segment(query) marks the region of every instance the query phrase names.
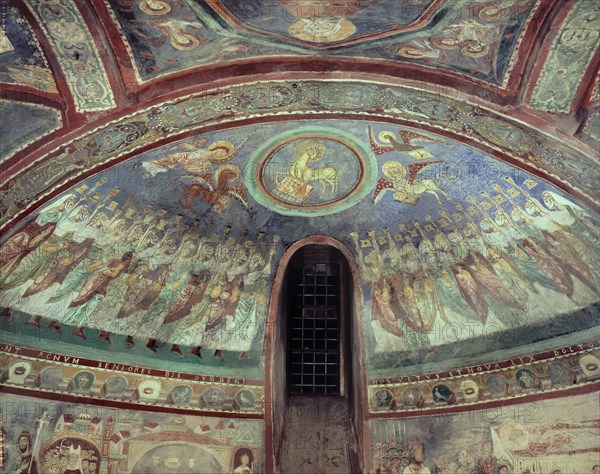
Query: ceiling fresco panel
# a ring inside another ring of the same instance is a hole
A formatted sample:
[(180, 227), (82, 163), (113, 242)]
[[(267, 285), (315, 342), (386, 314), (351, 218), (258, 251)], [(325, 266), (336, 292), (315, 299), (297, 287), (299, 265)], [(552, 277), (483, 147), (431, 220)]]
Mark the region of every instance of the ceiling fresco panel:
[(558, 34), (552, 45), (544, 66), (530, 100), (531, 105), (539, 109), (547, 111), (568, 113), (571, 109), (583, 75), (587, 70), (594, 53), (600, 48), (600, 7), (593, 0), (580, 0), (570, 13), (561, 26)]
[[(269, 297), (276, 267), (287, 245), (323, 232), (347, 246), (357, 262), (364, 301), (363, 323), (368, 345), (370, 371), (382, 377), (412, 365), (455, 358), (491, 358), (497, 348), (510, 352), (543, 339), (546, 350), (556, 344), (555, 338), (589, 330), (595, 319), (577, 311), (597, 303), (600, 260), (598, 245), (599, 217), (581, 207), (549, 183), (448, 138), (392, 124), (367, 121), (313, 120), (250, 125), (188, 138), (144, 153), (77, 184), (20, 224), (2, 244), (0, 302), (7, 312), (25, 313), (31, 326), (49, 328), (66, 337), (86, 339), (91, 333), (109, 343), (111, 334), (131, 337), (153, 352), (188, 353), (199, 347), (218, 358), (261, 359)], [(373, 176), (361, 185), (352, 168)], [(259, 176), (249, 163), (267, 163)], [(255, 199), (256, 192), (270, 193), (268, 199)], [(325, 203), (328, 215), (313, 212)], [(403, 363), (389, 364), (390, 357)], [(499, 343), (487, 343), (492, 335)], [(359, 189), (357, 196), (346, 190)]]
[(202, 4), (189, 6), (185, 1), (170, 2), (139, 0), (135, 1), (107, 0), (107, 4), (124, 40), (136, 73), (137, 78), (140, 83), (168, 74), (203, 65), (220, 63), (224, 61), (243, 58), (267, 56), (284, 53), (276, 44), (263, 45), (223, 28), (205, 10)]
[(115, 107), (113, 95), (103, 64), (89, 30), (75, 4), (70, 0), (58, 0), (52, 3), (32, 1), (26, 3), (44, 30), (57, 56), (70, 88), (78, 111), (95, 111), (111, 109)]
[(0, 82), (10, 84), (18, 84), (44, 92), (57, 93), (55, 80), (31, 27), (28, 22), (14, 5), (10, 4), (3, 6), (3, 27), (0, 33)]
[(43, 137), (56, 130), (62, 126), (62, 119), (61, 112), (55, 109), (41, 105), (24, 103), (16, 101), (0, 100), (0, 113), (2, 116), (0, 123), (0, 162), (8, 158), (18, 151), (34, 141)]
[(406, 2), (401, 5), (392, 0), (355, 0), (335, 2), (319, 0), (315, 1), (295, 0), (274, 0), (262, 1), (254, 0), (241, 3), (234, 0), (221, 0), (209, 2), (235, 26), (249, 27), (267, 36), (290, 42), (302, 42), (307, 46), (337, 46), (348, 40), (353, 42), (380, 37), (410, 29), (411, 25), (417, 23), (421, 26), (427, 23), (436, 12), (440, 3), (445, 3), (438, 0), (430, 0), (415, 2)]
[(140, 82), (193, 67), (239, 59), (252, 59), (315, 55), (343, 56), (367, 59), (377, 58), (393, 62), (405, 61), (449, 71), (505, 87), (517, 56), (517, 51), (525, 33), (534, 26), (531, 21), (540, 4), (534, 0), (508, 0), (501, 3), (485, 2), (473, 5), (465, 1), (433, 1), (398, 4), (390, 0), (374, 2), (297, 2), (293, 1), (245, 2), (196, 2), (192, 1), (162, 2), (106, 0), (126, 44)]
[(600, 112), (597, 112), (590, 115), (586, 121), (583, 130), (583, 132), (593, 138), (596, 142), (600, 143)]
[(505, 88), (511, 70), (518, 58), (517, 52), (523, 36), (531, 25), (531, 20), (541, 3), (532, 0), (518, 1), (509, 0), (504, 2), (475, 3), (458, 1), (446, 3), (432, 22), (422, 29), (401, 35), (392, 39), (382, 40), (372, 48), (364, 48), (356, 55), (399, 61), (406, 61), (446, 70), (501, 86)]
[(598, 72), (595, 77), (594, 82), (593, 80), (594, 85), (592, 93), (590, 99), (592, 101), (600, 101), (600, 72)]

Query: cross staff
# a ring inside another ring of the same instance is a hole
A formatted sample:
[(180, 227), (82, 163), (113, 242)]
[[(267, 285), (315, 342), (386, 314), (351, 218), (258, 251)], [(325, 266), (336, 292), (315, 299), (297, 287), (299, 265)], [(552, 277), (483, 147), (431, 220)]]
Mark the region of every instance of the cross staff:
[(119, 217), (123, 214), (125, 209), (132, 205), (135, 200), (135, 196), (129, 196), (123, 205), (115, 212), (113, 216), (109, 221), (106, 226), (106, 231), (107, 233), (110, 229), (110, 228)]
[(45, 424), (48, 424), (50, 420), (47, 416), (47, 411), (44, 411), (41, 418), (35, 419), (39, 424), (39, 426), (36, 433), (36, 437), (34, 442), (34, 446), (32, 448), (31, 457), (27, 473), (30, 474), (34, 459), (34, 455), (38, 449), (40, 435), (43, 429)]
[(546, 214), (546, 212), (544, 208), (539, 204), (538, 200), (534, 198), (522, 187), (516, 184), (516, 183), (511, 177), (507, 176), (503, 178), (510, 184), (520, 191), (520, 193), (528, 199), (531, 200), (538, 209), (541, 214)]
[(94, 210), (90, 215), (88, 221), (91, 222), (93, 218), (101, 209), (105, 207), (110, 200), (120, 192), (120, 188), (119, 187), (115, 187), (110, 190), (108, 194), (103, 200), (100, 204), (98, 204)]
[[(486, 217), (490, 221), (492, 225), (495, 229), (506, 237), (509, 244), (515, 252), (518, 257), (523, 258), (525, 255), (523, 250), (517, 246), (514, 240), (511, 236), (506, 234), (505, 230), (495, 222), (495, 220), (488, 215), (485, 210), (480, 207), (475, 198), (471, 197), (467, 197), (467, 201), (476, 207), (480, 213)], [(504, 212), (499, 206), (496, 206), (500, 209)]]
[(76, 205), (80, 203), (85, 199), (89, 198), (96, 190), (107, 182), (107, 178), (103, 177), (91, 187), (87, 193), (85, 193), (85, 189), (82, 193)]

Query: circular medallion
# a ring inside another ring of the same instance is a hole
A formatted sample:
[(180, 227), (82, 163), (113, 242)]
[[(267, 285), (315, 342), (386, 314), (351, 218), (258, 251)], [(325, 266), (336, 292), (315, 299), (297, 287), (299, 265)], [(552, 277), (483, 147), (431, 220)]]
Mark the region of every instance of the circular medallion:
[(452, 404), (456, 402), (456, 397), (451, 389), (445, 385), (441, 384), (435, 385), (432, 391), (432, 395), (434, 402), (439, 403), (444, 402), (448, 404)]
[(585, 375), (589, 378), (596, 378), (600, 373), (600, 360), (592, 354), (587, 354), (583, 356), (579, 359), (580, 365)]
[(403, 391), (403, 401), (406, 406), (415, 406), (419, 407), (423, 406), (424, 402), (423, 397), (420, 391), (416, 388), (409, 388)]
[(507, 383), (505, 378), (499, 375), (493, 375), (487, 378), (487, 386), (492, 396), (505, 396), (507, 389)]
[(393, 399), (393, 394), (389, 390), (385, 389), (383, 390), (378, 390), (375, 394), (375, 402), (377, 408), (388, 408)]
[(246, 184), (254, 198), (262, 205), (280, 214), (287, 215), (312, 217), (333, 214), (346, 209), (361, 201), (375, 184), (377, 166), (370, 150), (366, 145), (351, 135), (336, 129), (307, 127), (277, 135), (262, 146), (249, 161), (245, 174)]
[(288, 30), (290, 35), (302, 40), (314, 43), (323, 43), (340, 41), (347, 38), (356, 32), (356, 26), (350, 21), (344, 18), (323, 17), (319, 16), (312, 18), (301, 18), (290, 25)]
[(95, 377), (93, 373), (88, 371), (81, 371), (74, 376), (72, 380), (72, 385), (74, 390), (88, 390), (92, 387)]
[(565, 384), (570, 382), (570, 371), (568, 366), (561, 362), (554, 362), (549, 365), (547, 369), (547, 373), (550, 378), (553, 385)]
[(256, 400), (254, 393), (249, 390), (242, 390), (235, 395), (234, 399), (237, 405), (241, 409), (251, 409), (255, 407)]
[(185, 405), (190, 403), (193, 395), (193, 390), (188, 386), (177, 386), (171, 391), (170, 396), (173, 403), (180, 405)]
[(526, 389), (533, 388), (535, 383), (536, 378), (533, 372), (528, 369), (521, 369), (516, 372), (515, 377), (517, 382), (521, 388)]

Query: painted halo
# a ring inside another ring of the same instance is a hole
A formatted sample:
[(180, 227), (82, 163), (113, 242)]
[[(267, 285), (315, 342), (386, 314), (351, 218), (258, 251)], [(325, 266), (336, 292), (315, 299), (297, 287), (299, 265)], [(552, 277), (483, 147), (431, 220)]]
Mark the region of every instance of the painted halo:
[(257, 150), (249, 161), (244, 174), (247, 188), (258, 203), (275, 212), (286, 215), (312, 217), (332, 214), (345, 210), (361, 201), (374, 186), (377, 175), (377, 164), (369, 146), (352, 136), (337, 129), (322, 127), (303, 127), (295, 130), (282, 133), (273, 137)]

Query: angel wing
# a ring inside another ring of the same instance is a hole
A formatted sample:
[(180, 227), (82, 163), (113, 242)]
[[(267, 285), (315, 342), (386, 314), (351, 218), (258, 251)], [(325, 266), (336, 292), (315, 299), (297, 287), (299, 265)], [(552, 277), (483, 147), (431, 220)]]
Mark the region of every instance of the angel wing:
[(421, 162), (415, 163), (411, 163), (407, 165), (408, 173), (408, 178), (407, 180), (408, 184), (414, 184), (417, 174), (424, 168), (430, 165), (444, 162), (441, 160), (432, 160), (430, 161)]
[(211, 173), (199, 174), (193, 173), (191, 174), (186, 174), (182, 176), (187, 177), (191, 179), (207, 188), (207, 189), (212, 190), (214, 189), (214, 175)]
[(195, 139), (177, 145), (173, 147), (170, 151), (192, 151), (200, 148), (204, 148), (209, 140), (205, 138), (199, 138)]
[(394, 147), (391, 145), (381, 145), (378, 143), (373, 135), (371, 125), (368, 125), (368, 131), (369, 135), (370, 145), (373, 151), (376, 155), (380, 155), (394, 150)]
[(371, 205), (377, 204), (389, 189), (394, 189), (393, 183), (388, 180), (384, 178), (380, 178), (377, 182), (375, 190), (371, 201)]
[(423, 140), (432, 141), (437, 143), (444, 144), (445, 142), (440, 140), (423, 135), (413, 132), (405, 130), (399, 130), (399, 135), (402, 139), (405, 145), (413, 145), (412, 140)]
[(242, 183), (239, 183), (232, 187), (228, 190), (228, 194), (237, 199), (241, 202), (246, 209), (250, 212), (249, 202), (246, 190)]

